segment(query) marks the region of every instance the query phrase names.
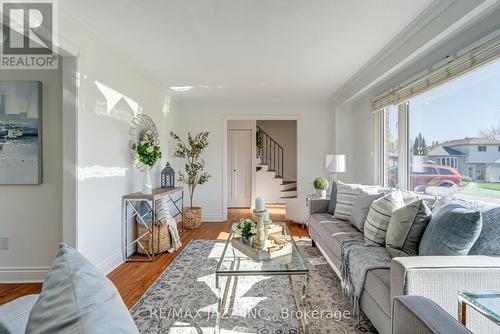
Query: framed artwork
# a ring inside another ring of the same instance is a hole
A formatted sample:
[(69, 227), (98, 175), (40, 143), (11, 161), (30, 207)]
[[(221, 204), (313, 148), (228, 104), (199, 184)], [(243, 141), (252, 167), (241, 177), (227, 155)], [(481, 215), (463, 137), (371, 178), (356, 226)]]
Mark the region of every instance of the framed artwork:
[(0, 81), (0, 185), (42, 184), (42, 83), (38, 81)]

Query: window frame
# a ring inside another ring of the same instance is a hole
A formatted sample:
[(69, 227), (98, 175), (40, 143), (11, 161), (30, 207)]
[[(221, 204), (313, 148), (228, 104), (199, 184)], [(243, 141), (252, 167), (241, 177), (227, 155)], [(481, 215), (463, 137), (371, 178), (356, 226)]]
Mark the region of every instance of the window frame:
[(478, 145), (477, 148), (478, 152), (487, 152), (487, 145)]

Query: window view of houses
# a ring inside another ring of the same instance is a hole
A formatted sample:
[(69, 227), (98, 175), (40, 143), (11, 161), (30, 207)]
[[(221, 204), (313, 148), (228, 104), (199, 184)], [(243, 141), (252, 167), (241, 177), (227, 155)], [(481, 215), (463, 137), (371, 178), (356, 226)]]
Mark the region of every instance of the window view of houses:
[[(409, 167), (408, 188), (424, 192), (446, 192), (463, 193), (465, 197), (492, 197), (500, 200), (500, 94), (494, 89), (500, 85), (500, 61), (497, 61), (451, 82), (408, 100), (408, 132), (409, 137), (407, 150)], [(395, 187), (398, 183), (398, 135), (397, 106), (385, 109), (384, 116), (384, 165), (386, 184)]]

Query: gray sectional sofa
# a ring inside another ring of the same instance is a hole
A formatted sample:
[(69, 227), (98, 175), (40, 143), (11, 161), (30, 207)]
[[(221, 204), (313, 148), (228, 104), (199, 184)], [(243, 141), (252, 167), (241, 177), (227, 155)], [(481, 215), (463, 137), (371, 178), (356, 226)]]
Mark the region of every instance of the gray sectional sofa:
[[(378, 269), (368, 271), (360, 300), (360, 308), (380, 333), (387, 334), (392, 333), (391, 324), (392, 305), (395, 297), (402, 295), (420, 295), (428, 298), (440, 306), (455, 318), (457, 314), (457, 294), (459, 290), (492, 289), (500, 290), (500, 257), (475, 255), (473, 256), (418, 256), (393, 258), (390, 269)], [(364, 240), (363, 233), (357, 229), (347, 221), (340, 220), (327, 213), (329, 200), (325, 199), (316, 199), (311, 201), (308, 229), (313, 242), (321, 251), (340, 278), (341, 245), (344, 240), (351, 239)], [(500, 328), (474, 312), (469, 312), (468, 328), (475, 333), (500, 333)]]

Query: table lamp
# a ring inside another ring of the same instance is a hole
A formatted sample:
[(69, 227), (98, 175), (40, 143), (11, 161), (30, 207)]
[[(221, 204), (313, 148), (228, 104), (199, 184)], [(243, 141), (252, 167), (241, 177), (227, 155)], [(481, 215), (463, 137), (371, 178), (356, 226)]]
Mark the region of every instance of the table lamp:
[(332, 174), (333, 174), (333, 181), (336, 181), (336, 173), (346, 172), (346, 156), (342, 154), (328, 154), (330, 155), (326, 155), (326, 162), (325, 167), (326, 171)]

